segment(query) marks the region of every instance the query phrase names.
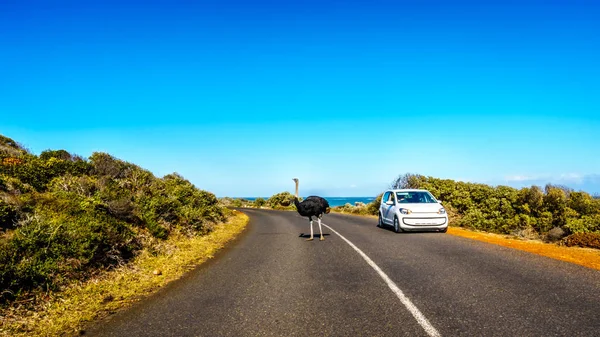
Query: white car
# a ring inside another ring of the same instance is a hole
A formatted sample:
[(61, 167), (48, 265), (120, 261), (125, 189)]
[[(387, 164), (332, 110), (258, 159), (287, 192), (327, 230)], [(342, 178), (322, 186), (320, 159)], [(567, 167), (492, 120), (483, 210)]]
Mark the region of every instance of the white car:
[(379, 214), (378, 227), (382, 227), (386, 225), (391, 225), (397, 233), (409, 230), (436, 230), (442, 232), (446, 232), (448, 227), (448, 217), (446, 211), (439, 201), (427, 190), (411, 189), (396, 189), (387, 191), (383, 194)]

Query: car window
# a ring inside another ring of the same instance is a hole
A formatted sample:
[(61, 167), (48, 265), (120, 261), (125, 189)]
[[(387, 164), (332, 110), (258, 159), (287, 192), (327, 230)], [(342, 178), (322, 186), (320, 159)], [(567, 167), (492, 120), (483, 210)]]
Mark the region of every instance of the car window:
[(390, 192), (386, 192), (383, 197), (382, 199), (383, 203), (387, 202), (389, 200), (391, 192), (390, 194)]
[(396, 192), (396, 196), (398, 200), (398, 203), (435, 203), (437, 202), (430, 193), (423, 191), (409, 191), (407, 192)]

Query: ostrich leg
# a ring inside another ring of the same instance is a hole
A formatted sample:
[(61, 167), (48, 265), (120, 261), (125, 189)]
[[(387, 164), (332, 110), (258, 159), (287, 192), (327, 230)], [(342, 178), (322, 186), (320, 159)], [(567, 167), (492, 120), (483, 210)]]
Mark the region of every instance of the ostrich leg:
[(308, 239), (305, 240), (307, 241), (312, 241), (313, 239), (313, 222), (311, 218), (310, 221), (310, 238)]
[(318, 219), (319, 228), (320, 232), (320, 241), (326, 240), (325, 239), (322, 233), (321, 220), (320, 216)]

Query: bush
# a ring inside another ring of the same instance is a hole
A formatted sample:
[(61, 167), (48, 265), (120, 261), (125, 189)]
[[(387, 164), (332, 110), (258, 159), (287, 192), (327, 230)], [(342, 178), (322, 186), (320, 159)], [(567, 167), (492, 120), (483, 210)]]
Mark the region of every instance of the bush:
[(542, 211), (544, 192), (537, 186), (533, 186), (530, 188), (525, 188), (521, 189), (518, 193), (517, 205), (517, 209), (524, 213), (529, 215), (538, 216)]
[(92, 173), (99, 176), (107, 176), (113, 178), (124, 178), (128, 164), (115, 158), (108, 154), (99, 152), (94, 152), (90, 158)]
[(73, 280), (81, 280), (98, 271), (127, 261), (146, 244), (153, 245), (157, 240), (145, 238), (167, 238), (174, 228), (192, 235), (201, 235), (213, 229), (215, 223), (224, 221), (226, 212), (212, 193), (201, 190), (176, 173), (158, 178), (148, 171), (104, 153), (94, 153), (89, 162), (62, 150), (46, 150), (38, 157), (22, 149), (13, 141), (0, 135), (0, 226), (11, 229), (0, 238), (0, 287), (5, 300), (11, 300), (33, 290), (53, 290)]
[(62, 216), (53, 218), (46, 215), (32, 215), (21, 221), (12, 235), (0, 247), (4, 251), (0, 253), (0, 287), (17, 293), (34, 289), (55, 290), (66, 281), (72, 279), (78, 279), (86, 275), (92, 267), (97, 267), (115, 265), (124, 261), (131, 257), (133, 252), (137, 247), (132, 233), (124, 224), (98, 213), (92, 212), (80, 217)]
[(586, 215), (580, 218), (572, 218), (568, 219), (566, 226), (564, 226), (568, 233), (581, 233), (600, 232), (600, 214), (596, 214), (594, 215)]
[(258, 208), (263, 207), (266, 203), (266, 201), (262, 198), (257, 198), (254, 202), (254, 206)]
[(287, 192), (282, 192), (274, 195), (270, 197), (267, 201), (267, 204), (272, 208), (284, 208), (295, 205), (294, 204), (294, 200), (295, 196), (290, 193), (286, 191)]
[(55, 158), (61, 160), (67, 161), (71, 161), (73, 158), (70, 153), (64, 150), (46, 150), (41, 153), (39, 157), (41, 160), (45, 160), (46, 161), (52, 158)]
[(27, 154), (16, 158), (4, 158), (0, 165), (0, 174), (4, 174), (18, 179), (23, 183), (27, 184), (33, 187), (38, 191), (45, 191), (52, 179), (66, 174), (79, 175), (86, 174), (89, 170), (89, 164), (81, 159), (75, 160), (65, 160), (54, 157), (49, 157), (46, 159), (39, 158), (33, 155)]
[(381, 198), (382, 200), (383, 193), (381, 194), (379, 194), (373, 201), (368, 204), (367, 205), (367, 213), (371, 215), (378, 215), (381, 203)]
[(8, 137), (1, 135), (0, 136), (0, 145), (11, 147), (17, 149), (23, 150), (23, 148), (16, 142), (12, 139)]
[(15, 207), (5, 202), (4, 200), (0, 199), (0, 230), (5, 229), (12, 228), (17, 220), (17, 212)]
[(86, 197), (91, 197), (98, 191), (99, 187), (98, 181), (93, 177), (87, 175), (78, 177), (68, 174), (63, 176), (58, 177), (52, 180), (49, 186), (49, 191), (57, 192), (59, 191), (75, 193), (79, 196)]
[(600, 249), (600, 233), (576, 233), (571, 235), (570, 235), (565, 238), (561, 241), (561, 245), (569, 247), (576, 246), (587, 248), (591, 248)]
[(0, 135), (0, 161), (7, 157), (19, 157), (27, 152), (23, 147), (16, 142), (10, 138)]

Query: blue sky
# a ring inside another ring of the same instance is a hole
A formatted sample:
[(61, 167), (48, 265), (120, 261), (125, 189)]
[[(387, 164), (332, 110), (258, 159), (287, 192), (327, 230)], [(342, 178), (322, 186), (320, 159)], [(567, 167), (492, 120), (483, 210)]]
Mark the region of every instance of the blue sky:
[(591, 1), (362, 1), (358, 2), (320, 1), (8, 1), (0, 2), (0, 133), (15, 139), (35, 153), (48, 149), (62, 149), (86, 157), (99, 150), (149, 169), (159, 176), (177, 171), (199, 187), (221, 196), (268, 196), (283, 191), (293, 191), (292, 177), (300, 178), (300, 195), (347, 196), (370, 196), (381, 192), (397, 175), (409, 172), (439, 177), (518, 187), (552, 182), (600, 194), (600, 19), (600, 5)]

